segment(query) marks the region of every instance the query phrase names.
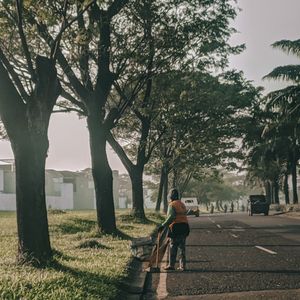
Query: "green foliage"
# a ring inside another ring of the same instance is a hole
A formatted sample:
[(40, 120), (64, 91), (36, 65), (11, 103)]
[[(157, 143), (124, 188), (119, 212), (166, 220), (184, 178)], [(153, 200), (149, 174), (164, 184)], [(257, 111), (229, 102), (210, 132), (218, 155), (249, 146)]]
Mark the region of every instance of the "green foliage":
[(300, 40), (293, 40), (295, 41), (287, 40), (283, 40), (273, 43), (272, 46), (273, 48), (277, 48), (282, 50), (288, 54), (293, 54), (297, 56), (299, 56), (300, 52)]
[[(235, 174), (230, 175), (229, 173), (221, 173), (207, 172), (205, 177), (199, 180), (193, 179), (189, 183), (183, 196), (196, 196), (200, 204), (207, 204), (218, 201), (223, 202), (230, 202), (239, 199), (239, 197), (245, 195), (245, 188), (243, 184), (243, 177)], [(232, 182), (237, 182), (240, 184), (233, 185)]]
[(149, 214), (148, 218), (152, 221), (144, 224), (136, 224), (133, 220), (126, 218), (128, 212), (117, 212), (117, 218), (118, 226), (122, 232), (117, 236), (99, 235), (95, 229), (96, 217), (94, 212), (80, 212), (70, 211), (65, 214), (49, 214), (50, 233), (54, 252), (54, 260), (41, 270), (25, 265), (21, 266), (15, 265), (15, 256), (17, 245), (16, 234), (15, 213), (0, 212), (0, 236), (1, 240), (0, 259), (0, 299), (7, 299), (115, 299), (122, 298), (120, 287), (120, 283), (127, 279), (127, 265), (130, 259), (129, 243), (131, 238), (149, 235), (154, 229), (157, 223), (161, 222), (159, 215)]
[[(139, 159), (137, 154), (146, 149), (145, 158), (146, 163), (153, 150), (160, 143), (161, 133), (166, 126), (167, 119), (173, 116), (179, 119), (179, 115), (174, 113), (174, 108), (178, 106), (177, 113), (181, 108), (177, 90), (181, 89), (182, 95), (182, 104), (184, 100), (184, 85), (187, 86), (185, 78), (187, 74), (219, 67), (224, 67), (227, 63), (228, 54), (239, 53), (242, 47), (231, 47), (228, 43), (228, 37), (235, 31), (229, 25), (229, 20), (235, 17), (236, 9), (230, 1), (207, 1), (199, 3), (199, 1), (156, 1), (132, 2), (123, 11), (132, 23), (124, 23), (123, 32), (136, 32), (127, 41), (127, 49), (131, 45), (142, 45), (141, 50), (135, 51), (133, 56), (128, 57), (129, 68), (124, 70), (126, 81), (120, 78), (122, 94), (134, 99), (131, 108), (118, 125), (114, 132), (131, 160), (136, 163)], [(176, 98), (169, 104), (171, 96), (176, 93)], [(137, 87), (141, 88), (140, 92), (136, 92)]]
[[(236, 146), (237, 140), (243, 136), (246, 130), (244, 126), (245, 120), (250, 114), (251, 109), (258, 99), (260, 90), (244, 79), (241, 73), (228, 72), (216, 77), (198, 72), (191, 73), (175, 72), (173, 74), (161, 76), (154, 83), (154, 91), (161, 105), (161, 111), (155, 122), (155, 133), (161, 140), (154, 153), (150, 170), (159, 171), (162, 163), (176, 170), (176, 177), (201, 177), (202, 169), (222, 165), (228, 168), (236, 168), (235, 161), (241, 159), (242, 155)], [(182, 185), (178, 181), (177, 186)]]
[(280, 66), (275, 68), (274, 70), (264, 77), (264, 78), (275, 79), (281, 79), (283, 80), (296, 82), (298, 83), (300, 79), (300, 65), (288, 65), (286, 66)]
[[(300, 65), (277, 66), (274, 70), (264, 77), (270, 79), (281, 79), (287, 81), (291, 81), (296, 83), (283, 89), (270, 92), (265, 98), (263, 106), (257, 106), (252, 113), (252, 124), (244, 138), (244, 146), (249, 150), (248, 155), (248, 171), (250, 180), (257, 179), (263, 182), (269, 181), (276, 184), (286, 176), (291, 173), (292, 168), (299, 159), (299, 118), (300, 114), (299, 103), (299, 91)], [(278, 48), (288, 53), (299, 56), (300, 50), (300, 45), (299, 40), (292, 41), (288, 40), (281, 40), (271, 45), (275, 48)]]

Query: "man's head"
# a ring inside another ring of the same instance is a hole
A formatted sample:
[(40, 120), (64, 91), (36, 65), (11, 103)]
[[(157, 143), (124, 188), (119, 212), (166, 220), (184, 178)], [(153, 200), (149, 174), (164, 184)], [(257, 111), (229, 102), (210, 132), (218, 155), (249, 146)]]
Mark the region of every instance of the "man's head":
[(178, 200), (179, 198), (179, 194), (178, 190), (174, 188), (174, 189), (171, 190), (169, 196), (170, 194), (170, 199), (171, 201)]

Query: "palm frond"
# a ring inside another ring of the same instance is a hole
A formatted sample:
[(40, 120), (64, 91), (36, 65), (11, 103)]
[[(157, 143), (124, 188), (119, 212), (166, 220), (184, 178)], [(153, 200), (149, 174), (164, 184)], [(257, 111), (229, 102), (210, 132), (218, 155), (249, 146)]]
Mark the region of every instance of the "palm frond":
[(298, 85), (293, 85), (282, 89), (270, 92), (266, 97), (267, 101), (266, 109), (267, 108), (268, 109), (272, 108), (276, 106), (285, 106), (290, 105), (296, 102), (299, 102), (300, 92), (300, 86)]
[(263, 77), (263, 79), (279, 79), (288, 81), (299, 82), (300, 80), (300, 65), (288, 65), (284, 66), (281, 66), (277, 67), (272, 71), (268, 74)]
[(300, 57), (300, 39), (298, 40), (293, 40), (295, 41), (287, 40), (281, 40), (274, 43), (272, 45), (273, 48), (278, 48), (289, 54), (293, 54), (299, 57)]
[(299, 85), (295, 86), (290, 86), (283, 89), (271, 92), (266, 97), (267, 100), (266, 109), (270, 111), (274, 111), (278, 112), (281, 121), (287, 121), (291, 119), (299, 118), (300, 112), (300, 86)]

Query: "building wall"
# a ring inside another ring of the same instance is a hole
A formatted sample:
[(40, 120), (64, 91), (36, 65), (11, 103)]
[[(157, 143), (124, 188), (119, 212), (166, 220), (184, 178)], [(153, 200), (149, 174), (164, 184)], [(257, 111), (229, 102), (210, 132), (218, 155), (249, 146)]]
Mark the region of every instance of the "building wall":
[(92, 181), (89, 177), (85, 176), (76, 176), (74, 190), (74, 209), (79, 210), (90, 209), (94, 209), (96, 208), (95, 203), (95, 199), (94, 186)]
[(74, 209), (73, 189), (73, 184), (69, 183), (62, 183), (60, 186), (60, 192), (61, 196), (46, 196), (46, 204), (48, 209), (52, 208), (53, 209), (60, 209), (64, 210), (67, 209), (71, 210)]
[[(46, 193), (46, 207), (53, 209), (75, 209), (79, 210), (90, 209), (96, 209), (96, 204), (94, 186), (91, 175), (89, 170), (77, 172), (46, 170), (46, 185), (45, 189)], [(15, 179), (15, 173), (11, 165), (0, 165), (0, 210), (16, 210)], [(119, 176), (118, 171), (113, 171), (113, 192), (115, 207), (119, 208)]]
[(10, 194), (0, 193), (0, 211), (15, 211), (16, 209), (16, 199), (15, 194)]
[(1, 168), (0, 170), (0, 192), (3, 192), (4, 190), (4, 172)]
[(45, 184), (45, 189), (46, 195), (51, 196), (60, 197), (61, 195), (61, 186), (63, 183), (63, 178), (61, 175), (51, 172), (51, 173), (46, 171)]
[(16, 192), (15, 185), (15, 172), (12, 171), (8, 169), (4, 169), (3, 172), (4, 177), (3, 175), (4, 183), (3, 181), (4, 187), (3, 192), (6, 193), (14, 193)]

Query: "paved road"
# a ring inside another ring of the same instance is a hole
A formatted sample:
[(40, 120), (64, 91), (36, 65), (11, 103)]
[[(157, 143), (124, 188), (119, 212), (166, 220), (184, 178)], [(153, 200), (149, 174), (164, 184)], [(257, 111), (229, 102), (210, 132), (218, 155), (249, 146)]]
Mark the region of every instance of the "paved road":
[(153, 299), (300, 299), (300, 220), (288, 218), (283, 216), (271, 216), (255, 215), (251, 217), (245, 214), (236, 213), (223, 215), (208, 215), (197, 218), (193, 217), (189, 219), (192, 230), (187, 242), (187, 272), (173, 271), (150, 274), (147, 284), (147, 292), (143, 298), (148, 300)]

